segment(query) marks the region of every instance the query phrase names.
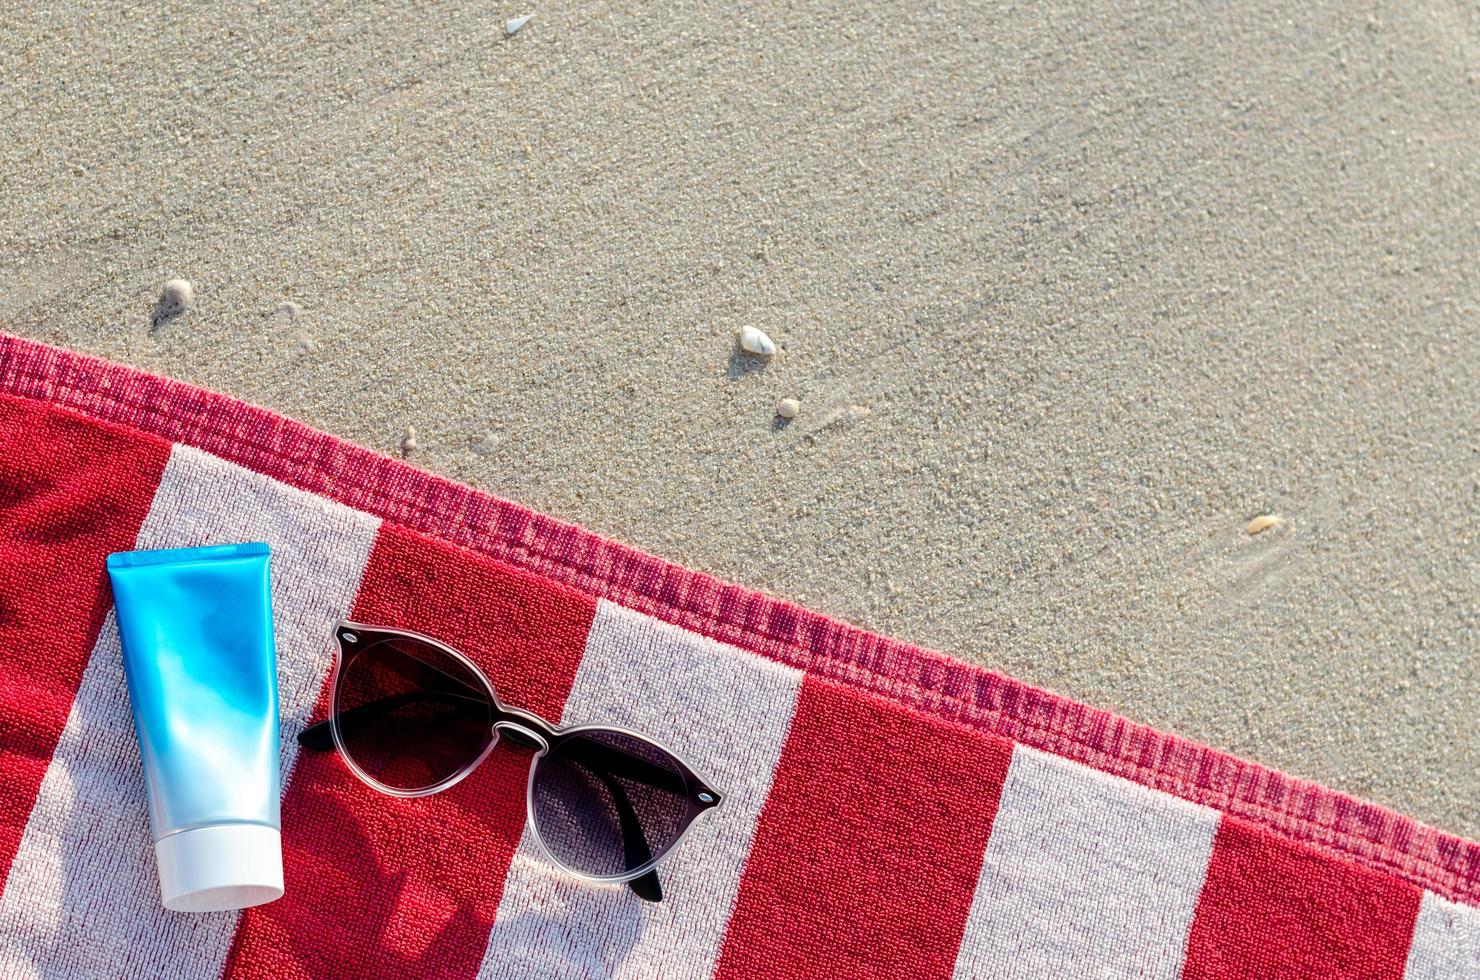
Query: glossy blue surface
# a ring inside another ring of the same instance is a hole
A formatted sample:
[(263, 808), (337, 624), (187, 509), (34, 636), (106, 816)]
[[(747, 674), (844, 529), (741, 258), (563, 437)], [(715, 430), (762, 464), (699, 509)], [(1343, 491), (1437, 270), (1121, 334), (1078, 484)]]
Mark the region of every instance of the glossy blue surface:
[(270, 603), (267, 544), (249, 543), (192, 548), (115, 553), (108, 560), (129, 693), (148, 788), (150, 817), (155, 840), (182, 830), (222, 823), (259, 823), (279, 827), (280, 792), (277, 672)]

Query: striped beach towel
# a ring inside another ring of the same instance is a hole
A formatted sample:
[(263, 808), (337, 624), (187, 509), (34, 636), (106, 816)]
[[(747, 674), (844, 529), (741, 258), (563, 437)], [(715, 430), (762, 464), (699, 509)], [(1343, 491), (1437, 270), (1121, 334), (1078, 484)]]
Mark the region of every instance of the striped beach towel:
[[(1480, 978), (1480, 847), (1390, 812), (980, 669), (697, 574), (222, 396), (16, 338), (0, 338), (0, 977), (619, 977), (1466, 978)], [(162, 910), (104, 560), (110, 551), (245, 540), (270, 542), (281, 692), (285, 898), (245, 912), (189, 916)], [(294, 733), (325, 714), (333, 624), (342, 618), (406, 627), (447, 639), (475, 659), (509, 701), (565, 722), (606, 721), (650, 732), (678, 750), (728, 791), (725, 805), (699, 822), (664, 870), (665, 902), (647, 905), (622, 888), (585, 885), (547, 865), (524, 827), (524, 757), (496, 751), (473, 776), (438, 796), (400, 800), (373, 793), (331, 753), (299, 753)]]

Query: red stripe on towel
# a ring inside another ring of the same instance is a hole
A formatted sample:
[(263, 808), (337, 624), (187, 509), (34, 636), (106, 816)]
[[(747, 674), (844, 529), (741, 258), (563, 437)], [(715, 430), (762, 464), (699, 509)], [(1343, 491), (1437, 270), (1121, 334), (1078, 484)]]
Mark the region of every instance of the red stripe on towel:
[[(228, 977), (357, 976), (472, 977), (477, 971), (524, 821), (528, 754), (500, 747), (467, 779), (440, 794), (411, 800), (381, 795), (354, 777), (334, 753), (302, 752), (282, 807), (286, 897), (245, 913), (225, 972)], [(596, 604), (590, 597), (406, 530), (385, 525), (372, 553), (353, 615), (360, 622), (411, 629), (434, 636), (466, 653), (487, 673), (503, 700), (558, 719), (584, 649)], [(316, 717), (326, 714), (328, 683)]]
[(1281, 839), (1245, 821), (1225, 816), (1220, 825), (1189, 938), (1183, 980), (1401, 980), (1422, 891), (1409, 884)]
[(91, 652), (113, 600), (103, 564), (108, 553), (130, 548), (147, 513), (171, 449), (164, 440), (59, 411), (37, 402), (0, 395), (0, 436), (6, 449), (0, 455), (0, 887), (4, 884)]
[(949, 976), (953, 968), (1012, 751), (1010, 742), (936, 720), (830, 682), (808, 677), (803, 689), (768, 801), (763, 809), (725, 941), (717, 977), (776, 977), (778, 969), (795, 976)]

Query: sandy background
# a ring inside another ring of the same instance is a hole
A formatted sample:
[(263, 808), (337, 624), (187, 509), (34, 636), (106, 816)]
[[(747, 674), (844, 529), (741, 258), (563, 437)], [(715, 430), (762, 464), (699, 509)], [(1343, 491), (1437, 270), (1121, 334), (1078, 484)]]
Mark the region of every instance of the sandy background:
[[(687, 564), (992, 667), (1480, 837), (1480, 217), (1480, 7), (1449, 0), (1389, 4), (1246, 2), (1182, 12), (1160, 3), (687, 3), (672, 7), (566, 0), (376, 8), (344, 1), (270, 12), (256, 4), (44, 10), (4, 4), (0, 25), (0, 321), (4, 328), (222, 390), (390, 453), (413, 423), (420, 446), (411, 461)], [(151, 330), (160, 283), (175, 275), (197, 283), (195, 310)], [(748, 323), (768, 331), (784, 349), (764, 368), (735, 355), (734, 333)], [(801, 399), (801, 416), (781, 427), (772, 412), (783, 395)], [(1253, 538), (1244, 524), (1266, 511), (1287, 523)], [(535, 14), (510, 40), (504, 18)]]

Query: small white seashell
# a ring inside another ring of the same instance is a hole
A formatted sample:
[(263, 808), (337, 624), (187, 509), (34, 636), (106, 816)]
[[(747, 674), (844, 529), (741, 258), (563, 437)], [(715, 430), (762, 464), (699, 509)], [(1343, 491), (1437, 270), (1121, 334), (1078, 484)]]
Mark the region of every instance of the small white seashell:
[(488, 432), (480, 439), (473, 443), (472, 448), (474, 452), (480, 455), (487, 455), (496, 451), (498, 447), (498, 440), (496, 435), (492, 432)]
[(416, 439), (416, 432), (413, 426), (407, 425), (404, 430), (400, 448), (403, 455), (408, 455), (418, 449), (418, 445)]
[(186, 308), (193, 304), (194, 298), (194, 286), (186, 279), (173, 279), (164, 284), (160, 298), (162, 304)]
[(1245, 529), (1247, 533), (1252, 536), (1282, 524), (1284, 520), (1277, 515), (1272, 514), (1258, 515), (1248, 522)]
[(772, 356), (776, 351), (776, 346), (772, 339), (759, 329), (747, 326), (740, 332), (739, 341), (741, 348), (748, 353), (764, 356)]
[(518, 32), (531, 19), (532, 15), (525, 15), (508, 19), (505, 26), (507, 36), (512, 36)]
[(173, 279), (164, 284), (158, 302), (158, 310), (161, 315), (170, 316), (186, 311), (193, 306), (195, 295), (193, 285), (186, 279)]
[(800, 401), (794, 398), (785, 398), (780, 401), (776, 410), (776, 414), (783, 419), (794, 419), (800, 413)]

